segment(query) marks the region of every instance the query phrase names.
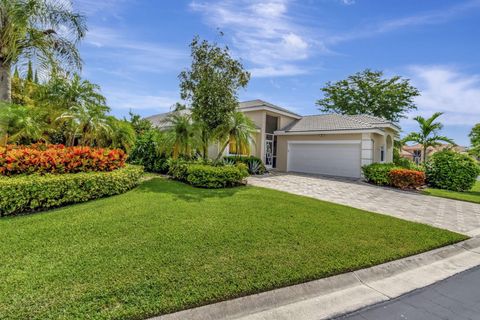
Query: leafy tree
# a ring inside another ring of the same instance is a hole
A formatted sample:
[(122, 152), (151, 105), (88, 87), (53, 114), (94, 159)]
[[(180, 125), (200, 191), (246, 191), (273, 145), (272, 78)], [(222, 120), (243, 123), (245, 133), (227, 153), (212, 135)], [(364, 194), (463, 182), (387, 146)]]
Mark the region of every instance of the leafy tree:
[(225, 125), (221, 127), (218, 134), (221, 147), (216, 160), (219, 161), (228, 145), (235, 146), (235, 150), (229, 150), (233, 153), (236, 153), (240, 155), (245, 155), (250, 153), (250, 146), (253, 142), (253, 135), (256, 129), (254, 122), (243, 113), (236, 110), (235, 112), (231, 113), (229, 121)]
[(423, 160), (425, 164), (427, 157), (427, 148), (440, 145), (440, 142), (446, 142), (453, 145), (456, 143), (451, 139), (447, 137), (439, 135), (438, 133), (444, 126), (439, 122), (433, 122), (443, 114), (442, 112), (435, 112), (430, 118), (426, 118), (418, 116), (413, 119), (419, 124), (420, 130), (419, 132), (413, 132), (407, 135), (403, 140), (404, 143), (409, 142), (415, 142), (422, 145), (423, 149)]
[(132, 126), (134, 128), (136, 135), (140, 135), (149, 130), (153, 129), (153, 125), (150, 121), (146, 119), (141, 117), (141, 116), (130, 111), (129, 114), (129, 120), (127, 120)]
[(472, 129), (469, 135), (471, 143), (471, 148), (469, 151), (470, 154), (479, 159), (480, 159), (480, 123), (477, 123)]
[(195, 37), (190, 45), (191, 51), (192, 63), (190, 69), (181, 72), (179, 76), (181, 93), (181, 98), (189, 102), (191, 107), (193, 120), (201, 125), (202, 154), (205, 159), (208, 153), (208, 146), (217, 128), (226, 124), (229, 120), (230, 114), (235, 111), (238, 105), (238, 100), (237, 91), (241, 88), (246, 88), (251, 75), (246, 71), (241, 63), (231, 57), (228, 47), (221, 47), (216, 43), (210, 43), (205, 40), (200, 41), (199, 37)]
[(98, 140), (98, 145), (104, 147), (118, 148), (123, 150), (128, 153), (130, 152), (134, 145), (136, 140), (136, 134), (134, 129), (130, 122), (124, 120), (120, 120), (111, 115), (106, 118), (106, 122), (110, 130), (104, 130), (100, 136)]
[(86, 35), (85, 17), (73, 11), (70, 2), (61, 0), (0, 0), (0, 101), (11, 101), (11, 67), (22, 59), (35, 59), (39, 66), (45, 67), (55, 65), (60, 65), (69, 69), (76, 69), (81, 67), (81, 59), (75, 44)]
[(405, 113), (416, 108), (413, 99), (420, 94), (418, 90), (410, 84), (409, 79), (404, 79), (399, 76), (395, 76), (391, 78), (383, 78), (383, 72), (368, 69), (354, 74), (345, 79), (334, 83), (327, 82), (326, 86), (321, 89), (324, 94), (324, 98), (316, 102), (322, 112), (331, 112), (348, 115), (367, 114), (384, 118), (388, 120), (396, 122), (405, 117)]

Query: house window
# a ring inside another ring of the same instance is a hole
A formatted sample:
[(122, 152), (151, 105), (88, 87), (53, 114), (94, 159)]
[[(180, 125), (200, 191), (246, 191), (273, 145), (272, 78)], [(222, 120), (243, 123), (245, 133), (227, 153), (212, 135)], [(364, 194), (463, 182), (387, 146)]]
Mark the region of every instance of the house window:
[(385, 148), (386, 147), (382, 146), (380, 148), (380, 162), (385, 162)]

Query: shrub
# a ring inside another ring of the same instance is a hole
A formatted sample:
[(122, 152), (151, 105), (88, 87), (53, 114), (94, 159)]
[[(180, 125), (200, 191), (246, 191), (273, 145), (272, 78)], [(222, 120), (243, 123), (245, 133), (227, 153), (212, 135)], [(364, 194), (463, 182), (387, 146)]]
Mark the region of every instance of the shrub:
[(241, 163), (234, 165), (215, 166), (206, 164), (190, 163), (183, 160), (171, 160), (169, 168), (169, 175), (174, 179), (188, 183), (196, 187), (211, 188), (219, 188), (235, 186), (241, 183), (248, 175), (248, 170), (245, 164)]
[(128, 163), (142, 165), (147, 172), (162, 173), (168, 173), (167, 155), (162, 151), (161, 134), (158, 130), (152, 129), (146, 131), (137, 137), (137, 139), (129, 155)]
[(379, 185), (390, 185), (390, 179), (389, 174), (392, 169), (401, 169), (392, 163), (374, 163), (369, 165), (362, 167), (364, 177), (368, 182)]
[(229, 163), (239, 163), (237, 162), (243, 163), (246, 165), (250, 174), (256, 174), (260, 175), (265, 173), (266, 172), (266, 168), (264, 164), (260, 158), (253, 156), (227, 156), (225, 157), (224, 158), (224, 162)]
[(19, 174), (36, 174), (59, 173), (71, 173), (101, 171), (112, 171), (125, 166), (126, 155), (122, 150), (116, 149), (112, 150), (100, 148), (82, 147), (66, 147), (62, 145), (34, 145), (29, 147), (19, 146), (7, 146), (7, 148), (0, 148), (0, 175), (4, 175), (9, 176)]
[(410, 159), (400, 157), (396, 159), (394, 159), (394, 164), (399, 167), (411, 170), (418, 171), (424, 171), (424, 167), (422, 165), (418, 165)]
[(93, 199), (123, 193), (136, 186), (143, 171), (142, 167), (129, 165), (123, 168), (109, 172), (94, 172), (70, 174), (52, 175), (54, 174), (24, 176), (0, 177), (0, 216), (2, 216), (51, 208), (73, 203), (84, 202)]
[(455, 191), (468, 191), (473, 187), (480, 172), (479, 166), (474, 159), (467, 155), (458, 153), (450, 150), (445, 150), (433, 154), (426, 165), (426, 173), (427, 183), (434, 188), (445, 189)]
[(420, 187), (425, 184), (425, 174), (424, 172), (406, 169), (392, 169), (389, 173), (389, 179), (392, 186), (402, 189), (415, 189)]

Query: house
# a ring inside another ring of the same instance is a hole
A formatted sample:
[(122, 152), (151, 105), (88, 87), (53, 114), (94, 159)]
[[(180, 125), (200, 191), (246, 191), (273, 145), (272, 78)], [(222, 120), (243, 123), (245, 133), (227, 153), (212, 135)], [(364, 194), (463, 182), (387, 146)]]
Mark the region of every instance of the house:
[[(424, 158), (423, 151), (423, 144), (416, 144), (411, 146), (403, 146), (399, 156), (409, 159), (418, 164), (422, 162)], [(434, 154), (436, 152), (447, 149), (450, 149), (460, 153), (467, 153), (467, 148), (460, 146), (456, 146), (449, 144), (439, 144), (441, 145), (427, 147), (427, 158)]]
[[(250, 149), (250, 154), (262, 158), (267, 168), (288, 172), (297, 172), (357, 178), (361, 177), (361, 167), (375, 162), (393, 162), (393, 143), (400, 131), (398, 125), (384, 119), (367, 115), (351, 115), (327, 114), (303, 116), (289, 110), (261, 100), (253, 100), (239, 103), (239, 110), (245, 113), (257, 125), (257, 131), (254, 138), (255, 142)], [(147, 117), (155, 125), (165, 129), (165, 119), (168, 114), (161, 114)], [(209, 152), (213, 155), (218, 154), (218, 146), (212, 146)], [(227, 147), (226, 156), (231, 151)]]

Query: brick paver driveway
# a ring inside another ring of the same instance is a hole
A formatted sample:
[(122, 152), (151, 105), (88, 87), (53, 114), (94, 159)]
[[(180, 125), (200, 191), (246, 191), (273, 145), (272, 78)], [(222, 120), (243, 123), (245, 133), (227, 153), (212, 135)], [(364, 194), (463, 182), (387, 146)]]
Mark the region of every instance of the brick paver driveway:
[(471, 203), (424, 195), (412, 192), (374, 186), (362, 182), (307, 175), (274, 173), (266, 176), (249, 178), (249, 184), (288, 192), (346, 205), (370, 211), (389, 215), (408, 220), (415, 221), (473, 236), (480, 236), (480, 204)]

